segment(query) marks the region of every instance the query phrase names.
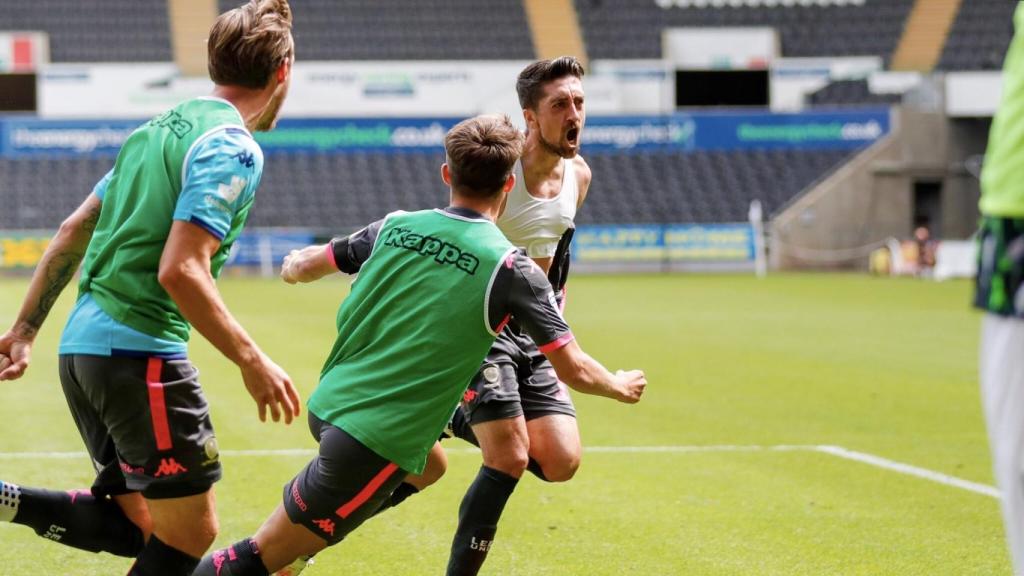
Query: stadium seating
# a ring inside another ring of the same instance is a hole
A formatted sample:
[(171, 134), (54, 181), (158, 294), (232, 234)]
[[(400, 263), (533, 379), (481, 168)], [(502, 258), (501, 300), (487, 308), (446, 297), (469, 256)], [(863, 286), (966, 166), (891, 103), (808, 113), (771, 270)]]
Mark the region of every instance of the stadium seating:
[[(580, 223), (728, 222), (745, 220), (750, 200), (758, 198), (770, 214), (846, 159), (849, 151), (658, 152), (646, 153), (602, 153), (586, 155), (595, 176), (587, 203), (579, 218)], [(441, 153), (352, 153), (268, 153), (264, 176), (250, 222), (251, 226), (315, 228), (330, 233), (344, 233), (398, 209), (412, 210), (446, 205), (448, 193), (439, 176)], [(0, 159), (0, 173), (10, 176), (0, 179), (0, 196), (11, 201), (10, 209), (0, 210), (0, 229), (53, 229), (72, 211), (112, 165), (113, 158), (57, 158), (49, 159)]]
[(700, 4), (657, 2), (653, 0), (575, 0), (588, 52), (592, 59), (661, 58), (661, 30), (670, 27), (705, 27), (770, 26), (779, 29), (782, 55), (790, 57), (849, 56), (880, 55), (888, 62), (897, 44), (914, 0), (866, 0), (862, 3), (806, 3), (747, 6)]
[(98, 158), (77, 157), (69, 158), (0, 159), (0, 197), (5, 202), (0, 212), (0, 230), (36, 229), (43, 230), (53, 230), (84, 200), (95, 184), (113, 166), (113, 158)]
[(840, 165), (849, 155), (850, 151), (780, 151), (757, 150), (721, 152), (656, 152), (644, 154), (612, 153), (590, 154), (586, 157), (594, 175), (586, 206), (576, 220), (581, 224), (610, 223), (702, 223), (746, 221), (751, 200), (760, 199), (766, 215), (775, 212), (809, 186)]
[[(295, 3), (294, 26), (297, 54), (304, 60), (473, 60), (534, 59), (534, 49), (524, 9), (521, 0), (360, 0), (345, 2), (333, 0), (303, 0)], [(233, 8), (239, 3), (235, 0), (218, 0), (221, 11)]]
[(167, 0), (41, 0), (13, 1), (4, 2), (0, 12), (0, 30), (23, 31), (44, 31), (49, 33), (51, 60), (55, 62), (168, 62), (172, 60)]
[(807, 96), (806, 101), (809, 106), (816, 107), (860, 106), (867, 105), (890, 105), (900, 103), (902, 98), (901, 94), (876, 94), (871, 92), (866, 80), (843, 80), (841, 81), (834, 81)]
[(950, 71), (961, 70), (995, 70), (1001, 68), (1005, 54), (1013, 34), (1013, 13), (1018, 3), (1004, 0), (965, 0), (962, 4), (944, 48), (937, 69)]

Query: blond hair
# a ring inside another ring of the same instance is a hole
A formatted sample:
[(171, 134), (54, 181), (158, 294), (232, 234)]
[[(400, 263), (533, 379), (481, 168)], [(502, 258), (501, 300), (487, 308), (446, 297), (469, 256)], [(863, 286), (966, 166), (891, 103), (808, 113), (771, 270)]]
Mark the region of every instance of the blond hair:
[(514, 127), (507, 115), (481, 115), (461, 122), (448, 131), (444, 141), (453, 189), (462, 195), (481, 198), (489, 198), (498, 194), (512, 171), (514, 164), (521, 156), (525, 139), (522, 133)]
[(294, 46), (291, 34), (292, 14), (287, 0), (251, 0), (246, 4), (220, 15), (212, 26), (208, 40), (208, 68), (211, 79), (218, 85), (232, 85), (258, 89), (266, 86), (277, 69), (294, 56)]

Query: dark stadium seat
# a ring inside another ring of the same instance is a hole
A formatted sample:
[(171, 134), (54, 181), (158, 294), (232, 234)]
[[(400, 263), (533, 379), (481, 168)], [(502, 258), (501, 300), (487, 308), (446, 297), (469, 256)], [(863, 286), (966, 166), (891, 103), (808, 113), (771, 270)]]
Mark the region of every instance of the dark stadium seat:
[[(578, 219), (581, 224), (608, 223), (667, 223), (745, 221), (750, 200), (761, 199), (767, 214), (779, 209), (813, 182), (830, 172), (847, 158), (850, 151), (778, 151), (756, 150), (725, 152), (604, 152), (585, 155), (595, 175), (587, 202)], [(398, 209), (412, 210), (446, 205), (449, 193), (439, 178), (440, 153), (268, 153), (263, 179), (249, 223), (252, 227), (304, 227), (342, 235)], [(72, 211), (112, 165), (113, 158), (64, 158), (0, 159), (0, 196), (10, 200), (10, 209), (0, 210), (0, 229), (54, 229)]]
[[(522, 0), (368, 0), (360, 2), (338, 2), (334, 0), (302, 0), (294, 5), (294, 28), (297, 54), (304, 60), (465, 60), (533, 59), (535, 54)], [(219, 9), (223, 11), (237, 6), (237, 0), (219, 0)]]
[(1013, 35), (1013, 14), (1018, 2), (999, 0), (967, 0), (962, 3), (945, 45), (937, 69), (951, 71), (964, 70), (994, 70), (1002, 68), (1003, 59)]
[(55, 62), (167, 62), (172, 61), (167, 0), (31, 0), (27, 1), (11, 0), (4, 2), (0, 12), (0, 30), (21, 31), (44, 31), (49, 33), (51, 60)]
[(832, 82), (820, 89), (806, 96), (806, 104), (815, 107), (825, 107), (899, 104), (903, 97), (899, 94), (876, 94), (871, 92), (866, 80), (843, 80)]
[(850, 151), (764, 151), (683, 153), (658, 151), (647, 153), (599, 153), (586, 155), (594, 176), (587, 204), (577, 218), (580, 224), (613, 223), (704, 223), (746, 221), (750, 200), (760, 199), (768, 215), (782, 207), (809, 185), (826, 175), (848, 158)]
[(0, 198), (4, 198), (5, 206), (0, 212), (0, 229), (33, 229), (52, 230), (84, 200), (95, 184), (113, 166), (113, 158), (77, 158), (46, 158), (18, 159), (0, 158), (0, 174), (5, 175), (0, 180)]
[(914, 0), (865, 0), (864, 5), (820, 6), (816, 4), (766, 7), (728, 6), (682, 7), (676, 5), (663, 9), (653, 0), (575, 0), (589, 56), (594, 59), (661, 58), (661, 30), (670, 27), (774, 26), (779, 30), (782, 55), (792, 57), (844, 56), (882, 56), (887, 64), (895, 49)]

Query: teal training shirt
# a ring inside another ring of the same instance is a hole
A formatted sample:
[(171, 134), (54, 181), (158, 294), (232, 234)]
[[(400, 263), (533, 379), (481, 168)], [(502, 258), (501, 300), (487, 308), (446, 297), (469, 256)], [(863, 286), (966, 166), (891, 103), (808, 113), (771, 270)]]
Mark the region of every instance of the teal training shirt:
[[(62, 339), (61, 353), (97, 353), (110, 342), (111, 354), (122, 346), (146, 345), (135, 337), (139, 332), (152, 338), (150, 352), (170, 353), (175, 342), (182, 351), (189, 337), (189, 326), (157, 279), (159, 261), (173, 220), (182, 220), (200, 226), (222, 241), (211, 263), (211, 274), (217, 278), (232, 244), (243, 228), (262, 174), (263, 153), (246, 129), (237, 110), (229, 102), (215, 98), (197, 98), (183, 103), (137, 129), (123, 145), (114, 168), (95, 189), (103, 202), (100, 218), (85, 257), (79, 299)], [(94, 305), (114, 322), (113, 334), (107, 322), (89, 322), (96, 319)], [(119, 340), (117, 326), (128, 327)]]

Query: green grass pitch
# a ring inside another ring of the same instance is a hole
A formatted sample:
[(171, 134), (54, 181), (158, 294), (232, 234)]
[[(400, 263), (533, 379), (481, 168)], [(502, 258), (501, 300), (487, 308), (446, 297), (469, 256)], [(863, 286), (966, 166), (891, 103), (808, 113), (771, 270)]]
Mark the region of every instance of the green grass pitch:
[[(721, 446), (835, 445), (982, 484), (993, 484), (975, 374), (979, 316), (969, 308), (970, 286), (965, 282), (937, 283), (846, 275), (780, 275), (761, 280), (746, 276), (577, 276), (571, 283), (567, 315), (582, 346), (610, 368), (645, 368), (650, 384), (642, 403), (632, 406), (574, 394), (586, 447)], [(494, 575), (987, 575), (1010, 574), (996, 498), (812, 450), (714, 450), (657, 452), (599, 450), (586, 452), (578, 476), (567, 484), (546, 484), (526, 476), (509, 504), (484, 573)], [(308, 575), (442, 575), (461, 497), (479, 465), (479, 456), (455, 440), (448, 475), (428, 491), (370, 521), (340, 545), (323, 553)], [(87, 458), (11, 457), (16, 452), (62, 452), (83, 450), (58, 385), (54, 348), (72, 298), (70, 289), (54, 311), (35, 348), (35, 362), (24, 380), (0, 384), (0, 479), (60, 489), (86, 486), (92, 479)], [(333, 339), (333, 315), (349, 284), (342, 278), (299, 287), (262, 279), (225, 278), (220, 285), (229, 306), (269, 354), (289, 372), (306, 398)], [(210, 401), (221, 450), (313, 448), (304, 420), (291, 426), (260, 423), (235, 368), (197, 335), (191, 353)], [(229, 456), (224, 456), (225, 479), (217, 485), (221, 546), (252, 533), (280, 499), (281, 487), (307, 460), (301, 456)], [(124, 574), (128, 560), (76, 551), (40, 539), (24, 526), (0, 525), (0, 574)], [(9, 326), (25, 288), (25, 279), (0, 279), (0, 326)]]

